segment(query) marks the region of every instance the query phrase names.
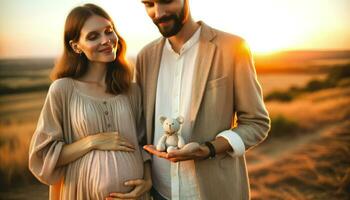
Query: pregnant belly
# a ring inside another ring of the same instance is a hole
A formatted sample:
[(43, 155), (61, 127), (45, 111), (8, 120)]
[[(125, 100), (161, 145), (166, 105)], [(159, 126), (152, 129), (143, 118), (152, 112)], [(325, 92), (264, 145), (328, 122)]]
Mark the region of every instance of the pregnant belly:
[(90, 153), (94, 153), (91, 165), (89, 181), (90, 191), (89, 191), (93, 199), (105, 199), (112, 192), (119, 192), (124, 193), (129, 192), (134, 188), (125, 186), (124, 183), (129, 180), (138, 179), (143, 178), (143, 162), (139, 152), (126, 152), (104, 151), (96, 151)]

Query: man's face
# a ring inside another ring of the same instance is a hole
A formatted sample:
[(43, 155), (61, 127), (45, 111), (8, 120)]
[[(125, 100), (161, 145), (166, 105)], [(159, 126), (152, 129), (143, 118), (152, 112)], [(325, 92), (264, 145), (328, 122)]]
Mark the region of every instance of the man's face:
[(188, 8), (186, 2), (183, 0), (141, 0), (144, 5), (147, 13), (154, 23), (158, 28), (161, 34), (165, 37), (170, 37), (176, 35), (182, 28), (187, 18), (188, 14)]

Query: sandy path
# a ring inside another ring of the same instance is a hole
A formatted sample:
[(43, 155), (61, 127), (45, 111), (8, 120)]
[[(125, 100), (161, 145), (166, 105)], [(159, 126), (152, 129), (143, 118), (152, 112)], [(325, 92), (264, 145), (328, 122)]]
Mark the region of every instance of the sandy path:
[(322, 135), (324, 133), (334, 129), (334, 128), (338, 127), (341, 123), (333, 123), (335, 124), (328, 125), (319, 129), (314, 132), (306, 132), (302, 135), (295, 136), (294, 138), (287, 137), (285, 138), (278, 138), (273, 140), (266, 143), (263, 143), (251, 151), (247, 153), (247, 160), (249, 168), (253, 169), (254, 168), (258, 168), (262, 165), (266, 165), (271, 163), (299, 149), (308, 144), (311, 144), (313, 140), (319, 139)]

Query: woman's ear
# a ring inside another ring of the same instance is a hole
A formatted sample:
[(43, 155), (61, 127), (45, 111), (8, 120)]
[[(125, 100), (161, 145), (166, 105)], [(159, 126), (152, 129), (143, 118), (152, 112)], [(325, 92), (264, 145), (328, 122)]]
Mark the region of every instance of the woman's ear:
[(75, 53), (80, 54), (82, 53), (82, 50), (79, 49), (78, 43), (73, 41), (74, 40), (70, 40), (69, 43), (71, 47)]

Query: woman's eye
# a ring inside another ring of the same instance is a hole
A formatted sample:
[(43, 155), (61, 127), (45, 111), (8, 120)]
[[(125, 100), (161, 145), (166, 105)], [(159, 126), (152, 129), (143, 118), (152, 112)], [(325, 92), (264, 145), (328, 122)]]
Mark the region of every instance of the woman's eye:
[(94, 34), (92, 35), (90, 35), (86, 38), (91, 41), (92, 41), (97, 39), (98, 37), (98, 35)]
[(106, 29), (105, 33), (108, 34), (110, 34), (114, 32), (115, 31), (111, 28), (107, 29)]

